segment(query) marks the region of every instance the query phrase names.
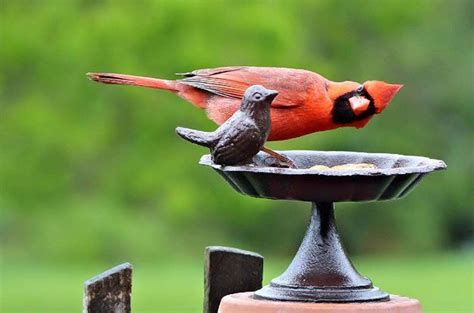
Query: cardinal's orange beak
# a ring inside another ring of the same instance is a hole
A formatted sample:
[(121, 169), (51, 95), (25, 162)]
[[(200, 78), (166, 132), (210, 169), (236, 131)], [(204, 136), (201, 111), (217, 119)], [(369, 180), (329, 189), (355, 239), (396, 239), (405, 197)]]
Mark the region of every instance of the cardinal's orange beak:
[(356, 115), (357, 116), (364, 112), (368, 109), (370, 102), (371, 101), (366, 98), (361, 96), (354, 96), (350, 98), (349, 97), (349, 102), (352, 109), (352, 110)]
[(398, 84), (390, 84), (380, 81), (368, 81), (364, 83), (365, 89), (374, 100), (375, 109), (377, 114), (382, 112), (391, 100), (395, 95), (404, 85)]

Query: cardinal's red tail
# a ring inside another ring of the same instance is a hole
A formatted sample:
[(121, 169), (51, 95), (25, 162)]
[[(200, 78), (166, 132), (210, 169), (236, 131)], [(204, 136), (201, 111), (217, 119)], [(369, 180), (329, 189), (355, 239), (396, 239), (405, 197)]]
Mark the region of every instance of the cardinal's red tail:
[(122, 74), (108, 73), (86, 73), (89, 79), (99, 82), (107, 84), (130, 85), (137, 86), (174, 91), (178, 91), (177, 90), (176, 82), (171, 80), (166, 80), (146, 77), (129, 75)]

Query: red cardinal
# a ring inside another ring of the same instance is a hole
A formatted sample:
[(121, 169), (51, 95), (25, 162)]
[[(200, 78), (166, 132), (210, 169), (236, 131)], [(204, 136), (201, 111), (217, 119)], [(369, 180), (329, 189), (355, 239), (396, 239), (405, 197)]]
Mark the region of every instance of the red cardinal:
[(188, 73), (179, 74), (184, 78), (176, 80), (167, 80), (121, 74), (103, 73), (89, 73), (88, 75), (92, 80), (109, 84), (130, 85), (169, 90), (198, 107), (206, 110), (208, 117), (219, 125), (225, 122), (239, 107), (245, 90), (252, 85), (261, 85), (269, 89), (277, 90), (279, 94), (272, 103), (271, 114), (271, 132), (267, 140), (283, 140), (302, 136), (310, 133), (348, 126), (359, 128), (364, 127), (374, 115), (382, 112), (395, 94), (399, 91), (402, 85), (385, 83), (380, 81), (368, 81), (362, 84), (350, 81), (338, 82), (331, 81), (316, 73), (307, 70), (283, 68), (237, 66), (198, 70)]

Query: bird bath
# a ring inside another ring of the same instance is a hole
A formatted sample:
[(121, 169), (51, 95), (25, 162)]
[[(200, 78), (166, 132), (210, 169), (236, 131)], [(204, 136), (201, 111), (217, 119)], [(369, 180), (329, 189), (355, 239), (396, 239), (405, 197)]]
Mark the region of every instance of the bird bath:
[[(280, 151), (280, 153), (290, 157), (298, 167), (297, 169), (271, 167), (276, 162), (273, 158), (261, 152), (254, 158), (256, 165), (236, 166), (221, 166), (213, 163), (209, 155), (205, 155), (200, 159), (200, 164), (212, 167), (237, 191), (243, 194), (260, 198), (307, 201), (312, 203), (312, 212), (306, 234), (295, 257), (285, 272), (272, 280), (270, 284), (255, 292), (254, 297), (258, 299), (304, 302), (361, 302), (389, 300), (389, 294), (375, 287), (369, 279), (359, 274), (345, 253), (337, 231), (334, 215), (334, 203), (348, 201), (374, 201), (398, 199), (408, 194), (421, 180), (428, 173), (446, 168), (445, 162), (424, 157), (376, 153), (301, 151)], [(370, 163), (378, 167), (371, 169), (309, 169), (315, 165), (335, 166), (353, 163)]]

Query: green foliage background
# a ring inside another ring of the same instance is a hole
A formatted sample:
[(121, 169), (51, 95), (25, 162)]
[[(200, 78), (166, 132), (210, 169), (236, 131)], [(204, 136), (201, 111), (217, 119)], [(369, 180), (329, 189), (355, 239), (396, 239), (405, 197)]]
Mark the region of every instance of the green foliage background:
[(376, 79), (406, 84), (388, 109), (361, 130), (346, 128), (269, 145), (277, 149), (351, 150), (422, 155), (446, 160), (449, 171), (431, 175), (408, 197), (397, 202), (341, 204), (337, 210), (339, 225), (348, 249), (355, 253), (418, 253), (472, 246), (472, 154), (474, 110), (472, 105), (473, 91), (473, 6), (471, 1), (401, 1), (34, 1), (1, 1), (0, 9), (0, 238), (3, 256), (8, 260), (62, 262), (114, 262), (118, 260), (153, 260), (157, 258), (191, 256), (200, 259), (203, 247), (210, 244), (231, 245), (268, 254), (289, 256), (293, 254), (303, 233), (309, 211), (308, 204), (252, 199), (237, 194), (209, 169), (198, 166), (197, 161), (206, 150), (188, 144), (175, 136), (174, 129), (178, 125), (206, 129), (215, 127), (201, 111), (169, 93), (145, 89), (99, 85), (86, 80), (85, 73), (91, 71), (119, 72), (169, 78), (175, 73), (201, 68), (234, 65), (278, 66), (311, 69), (333, 80), (361, 81)]

